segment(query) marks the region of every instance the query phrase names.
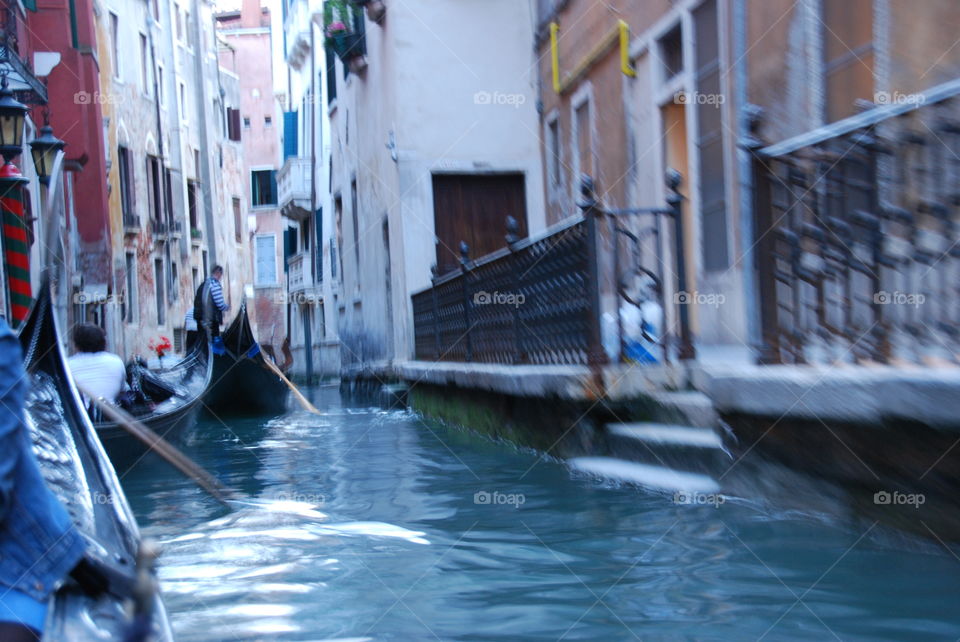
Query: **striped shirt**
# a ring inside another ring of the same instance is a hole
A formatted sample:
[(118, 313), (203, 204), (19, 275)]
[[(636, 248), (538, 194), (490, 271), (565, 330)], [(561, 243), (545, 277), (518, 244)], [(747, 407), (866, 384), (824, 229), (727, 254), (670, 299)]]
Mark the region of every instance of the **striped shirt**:
[(215, 306), (222, 311), (226, 311), (229, 307), (224, 298), (221, 283), (215, 278), (211, 277), (208, 279), (209, 291)]

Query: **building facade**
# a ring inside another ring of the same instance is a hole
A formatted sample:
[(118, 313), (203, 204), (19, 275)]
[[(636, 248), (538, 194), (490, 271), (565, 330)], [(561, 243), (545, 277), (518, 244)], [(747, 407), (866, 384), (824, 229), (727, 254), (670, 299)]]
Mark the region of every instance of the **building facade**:
[[(760, 342), (760, 302), (756, 251), (763, 233), (754, 227), (751, 144), (782, 141), (880, 105), (907, 98), (957, 76), (958, 53), (948, 32), (957, 21), (957, 7), (939, 1), (914, 5), (893, 0), (804, 0), (796, 3), (755, 0), (698, 0), (592, 3), (585, 0), (539, 0), (536, 43), (542, 106), (541, 139), (548, 222), (561, 221), (573, 212), (582, 173), (593, 176), (602, 203), (609, 209), (656, 206), (666, 197), (664, 175), (670, 168), (680, 172), (684, 229), (682, 242), (687, 294), (676, 292), (676, 269), (666, 269), (666, 322), (677, 332), (678, 304), (687, 307), (693, 337), (702, 346), (746, 350)], [(675, 265), (674, 247), (667, 237), (655, 252), (661, 267)], [(649, 218), (638, 221), (638, 227), (649, 225)]]
[(216, 15), (217, 36), (219, 40), (218, 56), (221, 66), (238, 86), (239, 105), (227, 113), (228, 134), (241, 142), (242, 157), (240, 182), (244, 186), (242, 197), (233, 203), (234, 216), (242, 217), (249, 222), (253, 269), (248, 305), (258, 340), (272, 349), (279, 359), (283, 344), (289, 334), (282, 264), (283, 235), (285, 226), (278, 207), (277, 177), (280, 155), (279, 149), (280, 113), (275, 95), (272, 67), (272, 15), (258, 0), (245, 0), (238, 11), (222, 12)]
[(531, 49), (535, 20), (527, 4), (501, 0), (475, 4), (428, 0), (413, 7), (403, 3), (367, 3), (365, 10), (349, 2), (346, 16), (326, 15), (326, 23), (339, 21), (351, 26), (346, 45), (339, 38), (328, 38), (326, 107), (329, 114), (331, 224), (324, 234), (334, 288), (332, 305), (327, 306), (339, 328), (343, 368), (413, 357), (411, 294), (430, 285), (432, 276), (458, 269), (462, 242), (473, 259), (506, 246), (506, 218), (515, 218), (519, 236), (540, 234), (547, 226), (539, 153), (536, 59)]
[(277, 83), (277, 94), (283, 106), (282, 165), (277, 177), (281, 210), (286, 221), (283, 256), (294, 375), (308, 378), (338, 376), (340, 368), (339, 330), (335, 314), (336, 276), (336, 247), (329, 234), (334, 222), (330, 196), (330, 129), (328, 116), (329, 86), (327, 53), (324, 47), (322, 2), (309, 0), (296, 0), (285, 3), (280, 47), (287, 72), (285, 82)]
[(149, 342), (165, 335), (181, 349), (186, 311), (193, 305), (193, 293), (215, 264), (223, 264), (225, 297), (235, 309), (251, 276), (246, 218), (233, 215), (233, 200), (243, 198), (241, 144), (228, 136), (226, 113), (239, 98), (234, 79), (224, 78), (217, 63), (212, 4), (198, 0), (138, 2), (115, 0), (103, 3), (97, 16), (101, 88), (96, 100), (103, 106), (103, 123), (110, 194), (111, 265), (109, 290), (116, 304), (105, 322), (113, 349), (124, 355), (146, 353)]

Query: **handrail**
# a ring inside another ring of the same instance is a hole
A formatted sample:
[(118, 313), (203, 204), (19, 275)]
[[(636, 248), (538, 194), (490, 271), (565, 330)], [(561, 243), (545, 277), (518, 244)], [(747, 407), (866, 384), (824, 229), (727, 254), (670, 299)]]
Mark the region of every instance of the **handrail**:
[(960, 78), (936, 86), (924, 92), (912, 94), (917, 99), (904, 102), (878, 106), (846, 118), (760, 149), (756, 153), (759, 157), (768, 158), (782, 156), (803, 148), (819, 144), (831, 139), (846, 135), (861, 129), (877, 124), (890, 118), (914, 111), (922, 106), (936, 103), (960, 95)]

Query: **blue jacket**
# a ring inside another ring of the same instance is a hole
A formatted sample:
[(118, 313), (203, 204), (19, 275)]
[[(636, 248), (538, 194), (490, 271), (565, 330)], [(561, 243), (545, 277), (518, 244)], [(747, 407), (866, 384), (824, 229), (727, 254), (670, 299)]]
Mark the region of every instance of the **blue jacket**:
[(40, 471), (23, 417), (24, 398), (28, 387), (28, 380), (24, 370), (19, 342), (5, 321), (0, 318), (0, 593), (12, 588), (44, 601), (81, 558), (86, 546), (84, 539), (73, 525), (66, 511), (46, 485)]

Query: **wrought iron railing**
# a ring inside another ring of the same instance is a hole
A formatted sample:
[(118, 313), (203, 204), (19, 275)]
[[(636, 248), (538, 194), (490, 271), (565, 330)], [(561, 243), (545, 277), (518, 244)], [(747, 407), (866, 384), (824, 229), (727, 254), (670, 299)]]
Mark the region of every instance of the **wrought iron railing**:
[(960, 87), (957, 80), (922, 94), (898, 96), (888, 104), (779, 144), (765, 147), (752, 136), (756, 252), (762, 337), (760, 363), (795, 363), (849, 361), (897, 362), (936, 359), (957, 360), (960, 325)]
[[(666, 214), (680, 226), (679, 175), (673, 174), (668, 183), (668, 201), (665, 207), (607, 211), (594, 198), (592, 181), (585, 177), (583, 185), (582, 215), (567, 220), (537, 237), (518, 239), (516, 221), (507, 216), (506, 248), (472, 261), (467, 244), (461, 243), (461, 267), (457, 272), (433, 276), (432, 286), (412, 296), (415, 354), (418, 360), (476, 362), (508, 364), (572, 364), (597, 365), (623, 358), (627, 341), (621, 317), (624, 306), (641, 306), (650, 295), (663, 313), (664, 278), (680, 278), (670, 286), (684, 290), (683, 270), (678, 269), (674, 256), (682, 256), (682, 243), (677, 244), (679, 255), (663, 251), (660, 219)], [(674, 320), (683, 328), (675, 355), (685, 359), (693, 356), (686, 316)], [(671, 353), (671, 335), (662, 326), (656, 339), (665, 358)], [(639, 275), (650, 278), (653, 285), (641, 294), (631, 287), (631, 279)], [(654, 217), (656, 232), (651, 234), (638, 220), (640, 214)], [(612, 342), (605, 339), (611, 328), (615, 335)], [(611, 342), (620, 346), (610, 351)]]

